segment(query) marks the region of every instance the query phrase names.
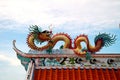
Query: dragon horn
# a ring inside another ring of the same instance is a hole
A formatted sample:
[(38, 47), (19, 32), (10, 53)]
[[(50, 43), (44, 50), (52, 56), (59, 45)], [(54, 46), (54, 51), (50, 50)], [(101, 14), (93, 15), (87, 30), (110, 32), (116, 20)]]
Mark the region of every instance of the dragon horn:
[(52, 24), (51, 23), (48, 27), (50, 31), (51, 34), (53, 29), (54, 28)]

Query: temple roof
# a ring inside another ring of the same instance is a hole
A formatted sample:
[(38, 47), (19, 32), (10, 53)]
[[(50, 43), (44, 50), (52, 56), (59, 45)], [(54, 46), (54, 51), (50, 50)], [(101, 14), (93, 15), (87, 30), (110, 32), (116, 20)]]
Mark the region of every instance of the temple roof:
[(82, 68), (84, 69), (79, 68), (75, 69), (76, 68), (65, 68), (67, 69), (62, 68), (60, 69), (56, 68), (56, 69), (51, 68), (49, 69), (35, 69), (34, 72), (34, 76), (33, 80), (120, 80), (120, 67), (119, 69), (115, 69), (111, 68), (111, 69), (106, 68), (102, 69), (104, 68), (100, 68), (98, 69), (99, 68), (90, 69)]
[[(83, 34), (78, 35), (74, 40), (67, 34), (65, 33), (58, 33), (54, 35), (53, 36), (52, 31), (45, 30), (43, 31), (36, 25), (34, 25), (29, 28), (30, 32), (27, 38), (27, 44), (31, 49), (27, 52), (29, 53), (25, 53), (20, 50), (16, 48), (15, 43), (15, 39), (13, 42), (13, 49), (16, 51), (18, 59), (19, 59), (27, 72), (26, 80), (120, 80), (120, 70), (120, 55), (118, 54), (94, 54), (97, 52), (103, 47), (107, 47), (114, 43), (116, 40), (116, 36), (105, 33), (99, 33), (94, 39), (95, 46), (92, 46), (90, 43), (87, 35)], [(60, 48), (58, 49), (54, 49), (55, 45), (60, 41), (64, 41), (64, 45), (60, 45)], [(85, 42), (86, 43), (86, 47), (82, 46), (81, 43), (81, 42)], [(44, 41), (45, 43), (47, 40), (47, 44), (41, 45)], [(40, 42), (40, 47), (39, 45)]]

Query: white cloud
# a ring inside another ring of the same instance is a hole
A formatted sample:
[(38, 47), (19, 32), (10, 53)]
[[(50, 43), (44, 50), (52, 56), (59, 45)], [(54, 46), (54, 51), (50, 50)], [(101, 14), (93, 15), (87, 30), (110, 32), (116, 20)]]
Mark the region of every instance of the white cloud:
[(109, 0), (72, 0), (0, 0), (0, 18), (3, 19), (1, 18), (12, 20), (17, 22), (18, 24), (18, 25), (5, 26), (14, 29), (13, 26), (14, 26), (18, 27), (16, 29), (17, 29), (22, 27), (22, 29), (27, 27), (19, 24), (24, 24), (30, 25), (32, 24), (45, 25), (43, 24), (47, 25), (52, 24), (56, 26), (57, 26), (68, 23), (76, 22), (80, 24), (88, 24), (93, 25), (93, 28), (95, 28), (98, 26), (103, 26), (100, 28), (108, 28), (108, 26), (104, 26), (102, 25), (107, 25), (112, 24), (116, 22), (117, 25), (120, 21), (120, 8), (119, 10), (120, 5), (120, 1), (118, 0), (113, 0), (115, 1)]
[(15, 66), (21, 65), (19, 60), (18, 60), (15, 58), (11, 58), (8, 56), (4, 55), (0, 53), (0, 61), (3, 61), (11, 63), (9, 64)]

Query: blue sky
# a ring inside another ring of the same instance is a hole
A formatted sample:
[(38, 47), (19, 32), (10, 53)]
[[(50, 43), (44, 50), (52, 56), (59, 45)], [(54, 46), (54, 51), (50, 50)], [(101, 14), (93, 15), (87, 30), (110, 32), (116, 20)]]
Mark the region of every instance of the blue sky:
[[(0, 51), (0, 76), (0, 80), (10, 80), (8, 79), (15, 80), (24, 80), (26, 72), (20, 62), (16, 57), (16, 55), (13, 49), (12, 48), (12, 41), (15, 40), (17, 41), (16, 44), (19, 49), (25, 52), (27, 52), (29, 49), (26, 43), (26, 38), (29, 32), (28, 29), (30, 25), (34, 25), (35, 24), (41, 26), (43, 30), (47, 29), (48, 31), (48, 26), (52, 24), (54, 28), (53, 29), (53, 33), (55, 34), (60, 32), (64, 32), (69, 34), (72, 38), (73, 39), (80, 34), (87, 34), (90, 40), (90, 43), (94, 45), (94, 37), (100, 32), (104, 32), (113, 34), (117, 35), (117, 38), (116, 43), (109, 47), (105, 48), (104, 48), (99, 52), (102, 53), (120, 53), (120, 26), (119, 28), (120, 20), (120, 0), (0, 0)], [(58, 46), (59, 45), (55, 46), (58, 47)]]

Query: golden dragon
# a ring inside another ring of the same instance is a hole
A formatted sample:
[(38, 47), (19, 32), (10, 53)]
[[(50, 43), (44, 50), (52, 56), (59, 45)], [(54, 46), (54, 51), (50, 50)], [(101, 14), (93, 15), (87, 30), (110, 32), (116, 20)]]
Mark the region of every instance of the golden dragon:
[[(55, 46), (58, 41), (64, 41), (63, 49), (65, 48), (72, 49), (75, 53), (79, 55), (82, 54), (86, 54), (86, 51), (88, 51), (92, 53), (94, 53), (100, 50), (102, 47), (107, 46), (108, 46), (114, 43), (116, 39), (116, 36), (112, 35), (111, 37), (110, 34), (103, 33), (99, 33), (95, 38), (94, 40), (95, 44), (94, 46), (91, 45), (89, 40), (87, 36), (87, 35), (82, 34), (82, 35), (77, 36), (74, 41), (74, 45), (72, 48), (72, 41), (71, 37), (67, 34), (63, 33), (59, 33), (52, 36), (52, 31), (44, 30), (46, 31), (42, 31), (38, 28), (39, 27), (35, 25), (35, 26), (30, 27), (30, 31), (31, 31), (28, 36), (27, 41), (28, 46), (32, 49), (34, 50), (38, 50), (40, 51), (48, 49), (51, 47), (52, 49)], [(42, 42), (46, 41), (49, 42), (45, 45), (40, 47), (35, 44), (35, 41), (39, 42), (43, 43)], [(81, 43), (81, 42), (85, 42), (86, 44), (87, 49), (85, 50), (81, 50), (83, 49)]]

